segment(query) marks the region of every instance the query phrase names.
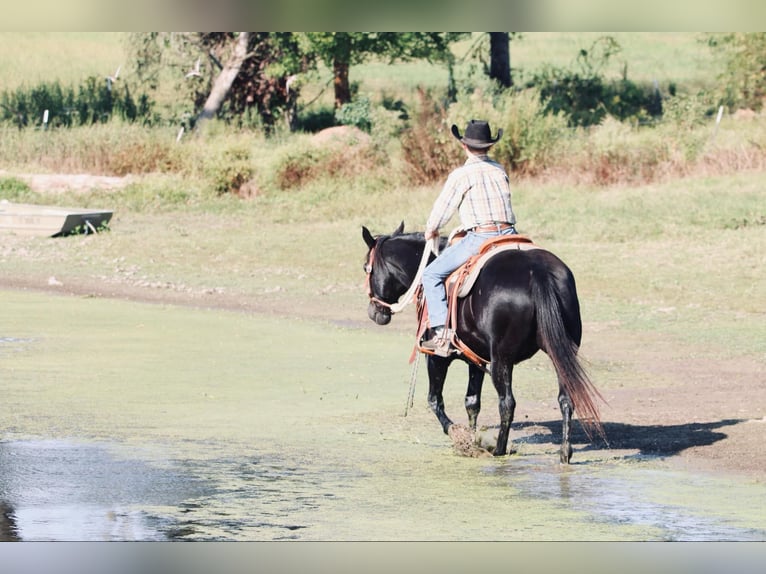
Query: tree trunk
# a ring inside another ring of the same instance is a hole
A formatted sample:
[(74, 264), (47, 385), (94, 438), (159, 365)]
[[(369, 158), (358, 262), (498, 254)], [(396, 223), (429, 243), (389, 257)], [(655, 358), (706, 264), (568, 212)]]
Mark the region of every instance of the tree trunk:
[(247, 57), (249, 38), (249, 32), (240, 32), (232, 53), (222, 70), (215, 80), (213, 86), (200, 114), (198, 115), (194, 129), (198, 129), (203, 122), (216, 116), (227, 97), (231, 89), (233, 83), (240, 71), (243, 64)]
[(334, 44), (332, 50), (333, 76), (335, 103), (335, 109), (339, 109), (344, 104), (350, 103), (351, 99), (351, 92), (349, 82), (349, 72), (351, 61), (352, 51), (352, 39), (350, 34), (346, 32), (333, 33), (334, 39)]
[(333, 60), (333, 68), (335, 103), (335, 108), (338, 109), (343, 105), (350, 102), (351, 98), (349, 82), (349, 65), (348, 61), (342, 61), (337, 58)]
[(490, 32), (490, 78), (496, 80), (505, 88), (512, 86), (512, 82), (510, 65), (509, 32)]

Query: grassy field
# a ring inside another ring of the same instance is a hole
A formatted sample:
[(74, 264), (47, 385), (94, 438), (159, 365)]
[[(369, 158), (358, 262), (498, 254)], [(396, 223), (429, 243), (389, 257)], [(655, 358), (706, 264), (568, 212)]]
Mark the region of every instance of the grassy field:
[(31, 86), (41, 82), (59, 81), (65, 85), (79, 84), (89, 76), (103, 77), (113, 74), (119, 66), (127, 68), (124, 38), (122, 33), (96, 32), (2, 32), (0, 36), (0, 75), (3, 79), (2, 89), (12, 89), (22, 85)]

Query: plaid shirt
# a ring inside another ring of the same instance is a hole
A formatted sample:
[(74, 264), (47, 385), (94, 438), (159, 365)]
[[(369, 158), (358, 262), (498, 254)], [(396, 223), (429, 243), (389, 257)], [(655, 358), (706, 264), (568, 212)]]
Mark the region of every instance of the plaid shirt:
[(464, 165), (454, 170), (449, 176), (433, 207), (426, 224), (426, 231), (439, 230), (451, 219), (455, 212), (459, 210), (461, 225), (464, 229), (470, 229), (479, 225), (504, 222), (515, 224), (515, 216), (512, 210), (509, 179), (503, 167), (485, 154), (470, 156)]

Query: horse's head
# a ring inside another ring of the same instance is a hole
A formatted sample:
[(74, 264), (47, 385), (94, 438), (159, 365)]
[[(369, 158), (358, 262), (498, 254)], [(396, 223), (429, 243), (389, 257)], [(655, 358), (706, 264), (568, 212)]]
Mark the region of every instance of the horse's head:
[(421, 256), (424, 242), (421, 235), (419, 252), (412, 248), (413, 242), (405, 239), (412, 239), (411, 235), (404, 235), (404, 222), (390, 235), (373, 236), (366, 227), (362, 226), (362, 236), (369, 249), (364, 266), (367, 277), (367, 289), (370, 300), (368, 307), (368, 317), (379, 325), (387, 325), (391, 320), (393, 312), (392, 307), (409, 288), (414, 278), (418, 260)]

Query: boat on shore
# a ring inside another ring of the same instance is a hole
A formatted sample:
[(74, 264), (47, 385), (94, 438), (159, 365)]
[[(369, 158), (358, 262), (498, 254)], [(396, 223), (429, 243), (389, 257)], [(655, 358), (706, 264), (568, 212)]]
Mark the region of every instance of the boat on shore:
[(84, 234), (95, 233), (107, 228), (113, 214), (112, 210), (89, 209), (14, 203), (3, 199), (0, 203), (0, 232), (21, 235), (48, 236), (54, 237), (80, 233)]

